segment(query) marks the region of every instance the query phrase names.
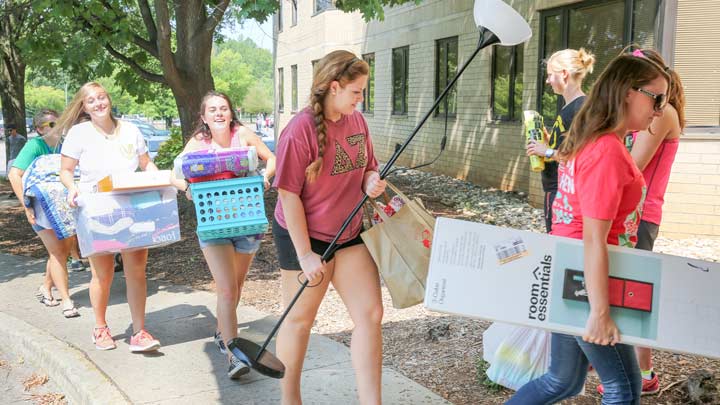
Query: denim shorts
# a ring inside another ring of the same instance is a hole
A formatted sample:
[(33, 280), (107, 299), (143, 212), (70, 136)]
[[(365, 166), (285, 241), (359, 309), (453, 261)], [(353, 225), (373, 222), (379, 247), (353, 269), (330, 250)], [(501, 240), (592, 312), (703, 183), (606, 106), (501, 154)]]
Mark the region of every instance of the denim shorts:
[(223, 238), (204, 240), (206, 241), (199, 240), (199, 244), (202, 249), (209, 246), (232, 245), (234, 246), (236, 252), (244, 254), (255, 254), (259, 249), (264, 235), (249, 235), (247, 236), (240, 236), (228, 238)]
[(50, 229), (51, 228), (46, 228), (36, 223), (35, 224), (31, 224), (32, 229), (37, 233), (41, 231)]

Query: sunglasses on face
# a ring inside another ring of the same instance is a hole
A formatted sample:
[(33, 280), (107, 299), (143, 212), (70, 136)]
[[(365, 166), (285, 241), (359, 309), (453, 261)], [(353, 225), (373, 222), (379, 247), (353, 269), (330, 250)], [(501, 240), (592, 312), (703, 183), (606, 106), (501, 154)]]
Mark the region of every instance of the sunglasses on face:
[(654, 103), (653, 107), (654, 111), (659, 112), (664, 108), (667, 103), (667, 98), (666, 94), (656, 94), (652, 92), (646, 90), (639, 87), (633, 87), (633, 90), (637, 91), (653, 99)]
[(55, 127), (56, 123), (55, 121), (49, 121), (47, 122), (46, 122), (41, 125), (40, 124), (40, 128), (44, 128), (48, 127), (53, 128)]

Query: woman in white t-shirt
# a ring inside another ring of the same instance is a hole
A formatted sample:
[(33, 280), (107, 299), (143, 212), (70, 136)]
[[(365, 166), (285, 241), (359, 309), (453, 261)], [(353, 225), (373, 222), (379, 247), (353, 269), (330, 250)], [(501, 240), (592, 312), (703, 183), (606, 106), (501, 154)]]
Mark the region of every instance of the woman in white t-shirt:
[[(73, 207), (78, 195), (94, 192), (94, 185), (105, 176), (115, 173), (135, 172), (138, 167), (145, 171), (158, 170), (149, 157), (147, 147), (139, 129), (130, 123), (117, 120), (111, 113), (111, 100), (105, 89), (99, 83), (89, 82), (82, 86), (64, 112), (53, 131), (67, 133), (61, 152), (61, 180), (68, 190), (68, 200)], [(144, 329), (146, 296), (146, 279), (147, 249), (121, 252), (127, 288), (127, 297), (132, 318), (133, 332), (130, 341), (130, 350), (135, 353), (157, 350), (161, 344)], [(90, 298), (95, 317), (95, 326), (92, 337), (97, 349), (108, 350), (117, 348), (105, 318), (114, 271), (114, 261), (112, 253), (90, 257), (92, 277), (90, 284)], [(77, 165), (80, 170), (80, 181), (77, 187), (73, 180), (73, 173)]]

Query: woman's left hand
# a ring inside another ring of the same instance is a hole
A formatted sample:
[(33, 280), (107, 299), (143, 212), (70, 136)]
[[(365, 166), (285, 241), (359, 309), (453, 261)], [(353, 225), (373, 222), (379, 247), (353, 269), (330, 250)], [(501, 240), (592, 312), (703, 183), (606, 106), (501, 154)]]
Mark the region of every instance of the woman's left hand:
[(266, 192), (271, 188), (271, 184), (268, 178), (267, 177), (263, 177), (264, 185), (264, 191)]
[(545, 143), (534, 140), (530, 140), (526, 146), (526, 153), (528, 157), (533, 155), (540, 156), (544, 157), (547, 149), (549, 149)]
[(384, 192), (387, 185), (387, 181), (380, 179), (379, 173), (373, 172), (368, 175), (365, 181), (365, 194), (371, 198), (375, 198), (379, 196)]
[(585, 342), (606, 346), (607, 345), (613, 346), (618, 343), (620, 343), (620, 333), (618, 328), (614, 321), (608, 313), (602, 314), (596, 314), (591, 311), (586, 324), (585, 332), (582, 337)]

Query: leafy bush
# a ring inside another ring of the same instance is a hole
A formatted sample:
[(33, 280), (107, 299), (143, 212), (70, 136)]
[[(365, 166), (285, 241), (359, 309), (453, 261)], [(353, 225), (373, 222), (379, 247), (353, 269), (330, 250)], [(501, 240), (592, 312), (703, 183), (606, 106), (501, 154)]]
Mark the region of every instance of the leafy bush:
[(487, 370), (491, 365), (483, 359), (481, 354), (477, 359), (476, 366), (476, 380), (486, 388), (489, 392), (496, 393), (501, 391), (505, 388), (503, 386), (492, 381), (487, 375)]
[(155, 158), (154, 162), (159, 169), (172, 169), (174, 160), (182, 151), (185, 144), (180, 127), (173, 127), (171, 130), (170, 138), (161, 145)]

